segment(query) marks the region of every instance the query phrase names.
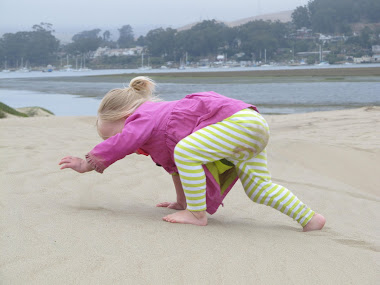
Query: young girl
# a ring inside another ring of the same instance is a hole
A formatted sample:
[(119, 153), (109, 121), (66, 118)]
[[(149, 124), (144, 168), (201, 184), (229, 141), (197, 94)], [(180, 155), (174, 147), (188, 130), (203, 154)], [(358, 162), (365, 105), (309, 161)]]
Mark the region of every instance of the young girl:
[(211, 92), (204, 92), (189, 95), (178, 101), (167, 102), (161, 101), (153, 95), (155, 83), (147, 77), (136, 77), (130, 83), (128, 88), (114, 89), (107, 93), (101, 102), (98, 112), (97, 126), (99, 135), (105, 140), (88, 153), (85, 160), (69, 156), (60, 161), (61, 169), (70, 168), (81, 173), (94, 170), (101, 173), (110, 165), (130, 154), (135, 153), (150, 155), (153, 161), (172, 175), (177, 194), (177, 201), (173, 203), (164, 202), (156, 206), (182, 210), (162, 218), (168, 222), (207, 226), (206, 210), (210, 215), (215, 212), (239, 177), (247, 195), (254, 202), (267, 205), (278, 210), (292, 218), (302, 226), (304, 231), (319, 230), (323, 228), (325, 221), (323, 216), (314, 212), (304, 204), (292, 193), (284, 187), (273, 183), (268, 169), (265, 149), (269, 138), (269, 129), (265, 120), (258, 112), (255, 106)]

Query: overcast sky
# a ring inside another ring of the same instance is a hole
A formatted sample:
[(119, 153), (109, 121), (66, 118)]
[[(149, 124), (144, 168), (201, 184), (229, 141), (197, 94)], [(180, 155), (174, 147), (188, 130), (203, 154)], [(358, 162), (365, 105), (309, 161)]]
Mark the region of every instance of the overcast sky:
[(308, 0), (189, 0), (64, 0), (0, 0), (0, 33), (30, 30), (33, 25), (42, 22), (47, 22), (53, 24), (53, 28), (58, 32), (70, 29), (80, 31), (93, 28), (108, 29), (118, 28), (129, 23), (134, 30), (144, 27), (168, 27), (177, 28), (198, 21), (215, 19), (228, 22), (269, 13), (291, 10), (298, 6), (307, 4)]

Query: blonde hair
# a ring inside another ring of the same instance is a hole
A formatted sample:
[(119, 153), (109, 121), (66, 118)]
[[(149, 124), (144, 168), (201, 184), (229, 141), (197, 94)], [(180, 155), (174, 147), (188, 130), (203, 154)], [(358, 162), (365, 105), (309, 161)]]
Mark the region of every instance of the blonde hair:
[(161, 100), (152, 93), (154, 93), (156, 84), (152, 79), (143, 76), (139, 76), (134, 78), (130, 81), (129, 86), (124, 88), (119, 88), (110, 90), (103, 98), (98, 109), (98, 120), (107, 121), (116, 121), (126, 117), (132, 114), (139, 106), (145, 102), (150, 101), (159, 101)]

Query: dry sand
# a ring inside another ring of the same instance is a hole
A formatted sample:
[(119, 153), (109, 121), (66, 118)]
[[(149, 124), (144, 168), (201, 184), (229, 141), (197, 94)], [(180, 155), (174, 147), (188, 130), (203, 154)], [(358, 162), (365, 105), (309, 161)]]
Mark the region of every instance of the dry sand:
[(99, 142), (92, 117), (11, 118), (0, 120), (0, 284), (7, 284), (379, 284), (380, 276), (380, 218), (380, 106), (351, 110), (275, 116), (265, 116), (269, 122), (272, 134), (269, 146), (269, 166), (275, 181), (288, 187), (302, 200), (328, 219), (323, 231), (303, 233), (297, 223), (271, 208), (253, 203), (245, 195), (239, 182), (226, 199), (225, 206), (209, 219), (209, 226), (203, 227), (165, 223), (160, 218), (174, 210), (155, 208), (155, 203), (173, 200), (176, 195), (169, 176), (146, 157), (133, 155), (114, 164), (101, 175), (97, 173), (78, 174), (69, 170), (59, 170), (58, 163), (61, 157), (68, 155), (82, 156)]

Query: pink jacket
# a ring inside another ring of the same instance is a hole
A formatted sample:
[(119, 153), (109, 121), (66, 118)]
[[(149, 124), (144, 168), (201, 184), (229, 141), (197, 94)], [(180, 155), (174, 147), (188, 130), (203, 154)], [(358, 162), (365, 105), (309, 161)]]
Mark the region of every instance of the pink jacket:
[[(161, 102), (144, 102), (126, 121), (122, 133), (116, 135), (100, 143), (86, 155), (87, 160), (98, 172), (102, 173), (108, 166), (130, 154), (135, 153), (139, 148), (150, 155), (153, 161), (161, 166), (169, 173), (177, 173), (177, 168), (174, 161), (174, 148), (179, 141), (194, 132), (208, 125), (219, 122), (228, 117), (241, 110), (249, 107), (257, 110), (255, 106), (211, 92), (203, 92), (201, 93), (191, 94), (182, 99), (177, 101)], [(204, 166), (207, 179), (207, 189), (206, 194), (207, 210), (211, 215), (215, 212), (227, 194), (235, 183), (237, 179), (236, 170), (222, 191), (219, 179), (211, 174), (208, 167)]]

